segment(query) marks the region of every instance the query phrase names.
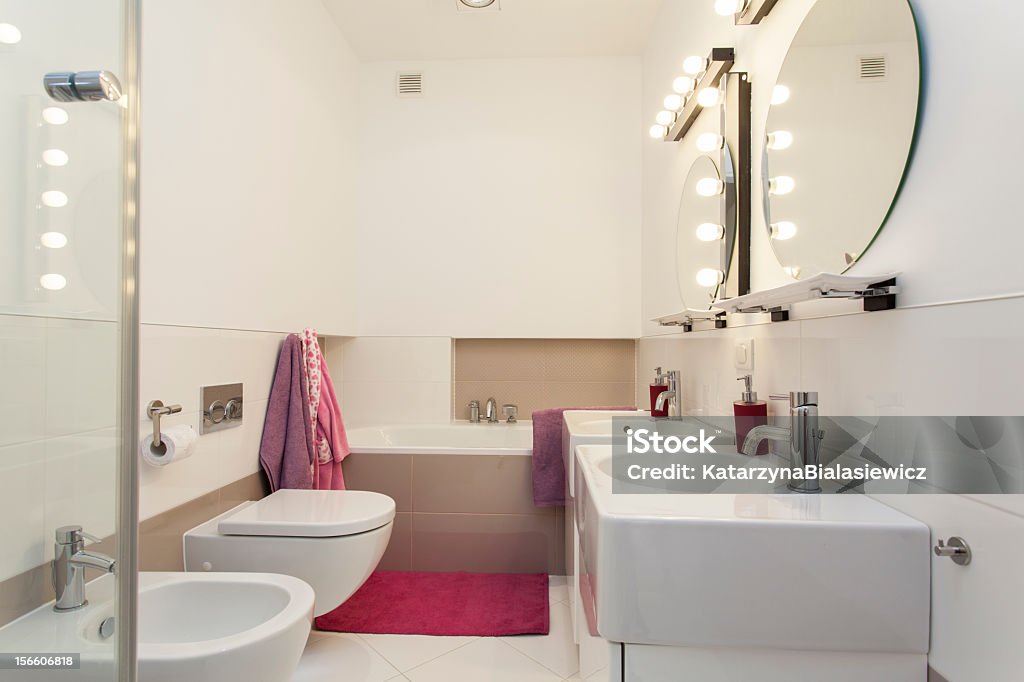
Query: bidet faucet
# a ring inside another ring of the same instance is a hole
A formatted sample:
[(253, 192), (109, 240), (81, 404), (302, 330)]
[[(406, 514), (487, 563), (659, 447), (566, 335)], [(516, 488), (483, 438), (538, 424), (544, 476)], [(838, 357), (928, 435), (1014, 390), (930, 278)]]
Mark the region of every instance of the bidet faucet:
[(680, 387), (681, 375), (679, 370), (670, 370), (665, 375), (659, 374), (658, 377), (659, 382), (663, 378), (667, 377), (668, 381), (668, 389), (658, 394), (654, 407), (654, 409), (659, 411), (663, 409), (666, 402), (669, 402), (670, 408), (668, 414), (670, 416), (681, 416), (679, 391), (680, 393)]
[(84, 532), (81, 526), (65, 526), (57, 528), (55, 536), (54, 557), (52, 564), (52, 577), (56, 600), (54, 611), (71, 611), (86, 605), (84, 576), (86, 568), (93, 568), (110, 573), (115, 572), (116, 560), (100, 553), (84, 551), (84, 539), (99, 540)]
[[(810, 391), (791, 392), (788, 396), (770, 395), (773, 400), (789, 400), (790, 406), (791, 427), (787, 428), (763, 425), (755, 427), (749, 431), (741, 447), (742, 454), (754, 457), (761, 442), (767, 440), (790, 443), (790, 467), (795, 468), (803, 468), (809, 465), (816, 467), (820, 464), (820, 445), (825, 433), (819, 429), (818, 393)], [(799, 480), (795, 480), (787, 484), (790, 490), (803, 493), (817, 493), (821, 490), (817, 477), (806, 477)]]

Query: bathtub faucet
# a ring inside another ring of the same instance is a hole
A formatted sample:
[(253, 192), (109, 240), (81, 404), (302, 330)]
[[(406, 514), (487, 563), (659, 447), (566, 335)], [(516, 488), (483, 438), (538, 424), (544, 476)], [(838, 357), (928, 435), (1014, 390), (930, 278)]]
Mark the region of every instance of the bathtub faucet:
[(485, 408), (485, 415), (488, 423), (498, 423), (499, 420), (496, 400), (492, 396), (486, 401)]

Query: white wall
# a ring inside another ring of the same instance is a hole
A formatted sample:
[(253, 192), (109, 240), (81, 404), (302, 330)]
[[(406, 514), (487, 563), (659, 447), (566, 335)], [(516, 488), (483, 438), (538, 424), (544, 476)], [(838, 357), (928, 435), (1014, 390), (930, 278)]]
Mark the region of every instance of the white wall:
[(354, 300), (356, 60), (320, 0), (216, 0), (145, 1), (143, 6), (142, 285), (143, 322), (259, 330), (292, 331), (315, 325), (322, 333), (349, 334), (355, 330)]
[[(368, 63), (361, 68), (358, 267), (359, 335), (472, 337), (633, 337), (637, 332), (635, 306), (639, 296), (640, 155), (639, 62), (636, 58), (589, 58)], [(402, 100), (395, 96), (395, 73), (404, 69), (424, 71), (424, 97)]]
[[(1024, 292), (1024, 277), (1017, 261), (1024, 242), (1013, 205), (1024, 138), (1012, 118), (1024, 104), (1020, 92), (1003, 86), (999, 69), (978, 69), (964, 55), (987, 53), (996, 61), (1011, 59), (1024, 9), (986, 0), (964, 10), (945, 3), (914, 1), (924, 53), (924, 101), (916, 153), (900, 198), (886, 228), (853, 273), (901, 271), (901, 309), (879, 313), (810, 319), (832, 307), (811, 302), (795, 308), (796, 321), (680, 335), (644, 321), (645, 338), (639, 344), (640, 375), (657, 365), (683, 370), (683, 408), (694, 413), (731, 414), (731, 402), (739, 397), (733, 360), (735, 339), (755, 338), (754, 388), (762, 395), (799, 389), (820, 391), (823, 410), (832, 414), (1024, 414), (1018, 379), (1024, 371), (1018, 351), (1024, 341), (1024, 301), (1018, 298), (951, 305), (945, 302), (976, 297), (1000, 297)], [(891, 497), (885, 501), (930, 524), (934, 540), (963, 534), (978, 554), (966, 570), (943, 558), (932, 558), (932, 633), (930, 665), (952, 682), (1017, 680), (1024, 661), (1017, 635), (1024, 598), (1015, 588), (1024, 530), (1024, 508), (1016, 497), (917, 496)], [(713, 13), (711, 2), (665, 0), (644, 60), (644, 120), (651, 120), (684, 56), (720, 45), (736, 45), (739, 69), (752, 73), (754, 139), (762, 139), (769, 94), (788, 44), (813, 0), (780, 2), (760, 27), (735, 27)], [(676, 205), (683, 178), (695, 154), (690, 144), (672, 145), (649, 141), (644, 144), (644, 202), (643, 319), (679, 310), (672, 261)], [(772, 254), (759, 212), (754, 212), (753, 288), (762, 289), (787, 281)], [(754, 148), (754, 178), (760, 175), (760, 146)], [(990, 131), (991, 143), (975, 142), (978, 131)], [(698, 130), (711, 125), (706, 116), (698, 122)]]

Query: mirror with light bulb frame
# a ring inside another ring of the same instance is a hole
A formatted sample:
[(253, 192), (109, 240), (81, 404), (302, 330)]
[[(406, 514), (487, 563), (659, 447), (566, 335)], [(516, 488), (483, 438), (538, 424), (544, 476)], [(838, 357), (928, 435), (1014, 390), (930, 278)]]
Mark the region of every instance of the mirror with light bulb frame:
[(784, 271), (796, 281), (822, 273), (844, 273), (862, 257), (885, 224), (901, 187), (915, 136), (920, 90), (920, 59), (916, 24), (908, 0), (817, 0), (805, 17), (790, 46), (772, 93), (763, 142), (762, 187), (765, 222), (773, 251)]

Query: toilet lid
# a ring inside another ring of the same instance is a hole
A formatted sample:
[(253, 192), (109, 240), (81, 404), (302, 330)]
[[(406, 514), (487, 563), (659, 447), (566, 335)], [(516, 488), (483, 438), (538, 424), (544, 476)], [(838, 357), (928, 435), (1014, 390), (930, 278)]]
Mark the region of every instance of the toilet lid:
[(389, 497), (380, 493), (365, 491), (339, 491), (282, 489), (220, 520), (218, 526), (219, 533), (230, 535), (286, 536), (305, 537), (333, 537), (357, 534), (381, 527), (392, 521), (395, 514), (395, 502)]

